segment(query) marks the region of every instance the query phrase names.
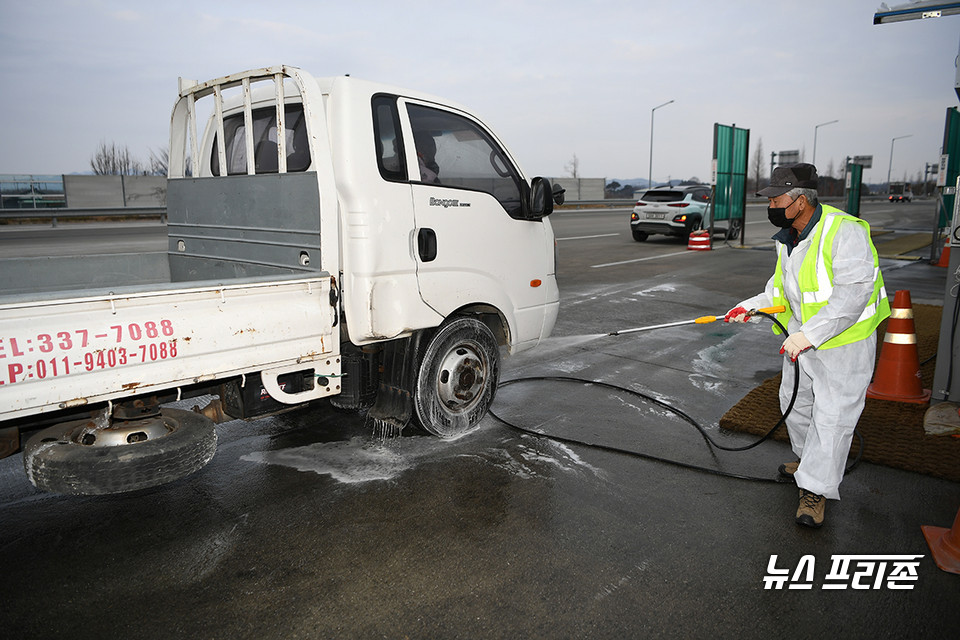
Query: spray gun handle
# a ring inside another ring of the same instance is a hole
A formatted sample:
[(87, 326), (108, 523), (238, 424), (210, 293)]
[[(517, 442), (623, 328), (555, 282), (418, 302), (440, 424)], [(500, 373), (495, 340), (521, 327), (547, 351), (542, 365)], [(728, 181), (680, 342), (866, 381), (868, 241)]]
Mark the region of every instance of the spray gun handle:
[(785, 312), (785, 306), (781, 305), (776, 306), (771, 307), (756, 309), (752, 309), (745, 314), (749, 317), (752, 317), (759, 313), (776, 314)]

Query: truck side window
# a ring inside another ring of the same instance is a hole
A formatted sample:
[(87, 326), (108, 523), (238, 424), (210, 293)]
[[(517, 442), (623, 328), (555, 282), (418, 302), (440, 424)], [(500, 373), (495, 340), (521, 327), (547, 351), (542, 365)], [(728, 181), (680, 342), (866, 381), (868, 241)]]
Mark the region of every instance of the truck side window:
[(486, 131), (470, 119), (447, 111), (409, 103), (407, 107), (420, 164), (419, 181), (424, 183), (463, 188), (485, 192), (495, 197), (511, 217), (520, 217), (522, 208), (520, 175), (507, 159), (506, 154)]
[(377, 95), (372, 100), (374, 124), (374, 133), (378, 165), (382, 177), (387, 180), (396, 181), (406, 181), (407, 177), (402, 140), (398, 135), (400, 128), (395, 96)]
[[(274, 106), (252, 110), (254, 137), (255, 170), (257, 174), (278, 172), (278, 163), (276, 115)], [(299, 172), (306, 171), (310, 164), (310, 156), (305, 119), (302, 104), (287, 104), (285, 108), (285, 130), (288, 172)], [(247, 173), (244, 117), (242, 112), (224, 117), (224, 131), (228, 175), (238, 175)], [(220, 175), (219, 167), (218, 140), (215, 139), (211, 156), (211, 170), (213, 175)]]

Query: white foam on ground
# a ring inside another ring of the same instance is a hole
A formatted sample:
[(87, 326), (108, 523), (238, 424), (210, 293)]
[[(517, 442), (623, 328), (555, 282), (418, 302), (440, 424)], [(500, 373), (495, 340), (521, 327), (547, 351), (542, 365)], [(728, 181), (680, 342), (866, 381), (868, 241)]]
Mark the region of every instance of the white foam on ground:
[(281, 466), (332, 477), (336, 481), (349, 484), (376, 481), (389, 481), (439, 453), (448, 452), (454, 455), (482, 460), (521, 478), (549, 477), (551, 469), (574, 473), (585, 469), (600, 478), (602, 471), (587, 464), (568, 447), (559, 443), (539, 440), (532, 442), (509, 443), (505, 448), (489, 447), (478, 453), (458, 453), (451, 443), (431, 436), (396, 438), (385, 442), (361, 436), (357, 436), (347, 441), (321, 443), (281, 450), (254, 452), (240, 457), (245, 461)]
[(523, 436), (525, 441), (505, 449), (489, 448), (478, 454), (464, 454), (463, 457), (477, 458), (499, 467), (512, 475), (526, 479), (539, 478), (550, 478), (556, 470), (566, 473), (575, 474), (586, 471), (599, 478), (606, 477), (603, 471), (586, 463), (565, 444), (551, 441), (546, 441), (528, 436)]
[(432, 437), (421, 437), (399, 438), (383, 442), (358, 436), (346, 441), (314, 444), (283, 450), (257, 452), (242, 456), (242, 460), (288, 467), (301, 471), (329, 475), (337, 481), (345, 483), (355, 483), (390, 480), (416, 465), (418, 461), (443, 445), (443, 441)]
[(666, 284), (662, 284), (649, 288), (634, 292), (634, 295), (645, 297), (658, 292), (673, 292), (677, 291), (677, 287), (675, 284), (667, 283)]

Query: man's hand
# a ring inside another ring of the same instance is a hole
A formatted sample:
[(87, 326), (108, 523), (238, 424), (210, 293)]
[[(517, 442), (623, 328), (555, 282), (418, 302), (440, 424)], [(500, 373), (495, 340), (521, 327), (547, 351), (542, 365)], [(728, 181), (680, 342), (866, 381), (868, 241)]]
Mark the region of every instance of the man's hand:
[(724, 322), (729, 322), (744, 323), (748, 321), (747, 311), (743, 306), (738, 306), (728, 311), (724, 317)]
[(812, 343), (808, 340), (802, 331), (799, 331), (789, 335), (782, 345), (780, 351), (781, 354), (788, 353), (792, 361), (796, 361), (798, 355), (804, 351), (813, 347)]

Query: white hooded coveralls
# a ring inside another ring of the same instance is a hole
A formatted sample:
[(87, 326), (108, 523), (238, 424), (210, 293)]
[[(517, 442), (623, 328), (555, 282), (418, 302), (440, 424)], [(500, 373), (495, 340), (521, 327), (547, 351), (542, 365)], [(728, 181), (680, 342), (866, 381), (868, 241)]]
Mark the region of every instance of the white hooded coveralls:
[[(795, 246), (789, 256), (783, 245), (779, 246), (784, 294), (793, 312), (786, 329), (791, 334), (801, 330), (814, 347), (798, 356), (800, 382), (796, 402), (786, 421), (791, 447), (801, 461), (794, 478), (799, 487), (832, 499), (839, 499), (839, 489), (854, 432), (865, 402), (865, 393), (873, 374), (876, 349), (876, 332), (872, 331), (866, 339), (830, 348), (818, 349), (827, 341), (855, 324), (867, 306), (873, 293), (878, 272), (868, 230), (858, 223), (841, 222), (833, 240), (832, 255), (833, 288), (826, 305), (805, 322), (801, 322), (801, 295), (798, 282), (801, 265), (809, 250), (819, 250), (813, 244), (815, 229)], [(795, 371), (794, 364), (785, 353), (779, 394), (781, 411), (786, 411), (792, 397)], [(740, 303), (746, 309), (772, 306), (774, 296), (774, 276), (770, 277), (764, 292)], [(818, 205), (819, 225), (824, 224), (823, 206)]]

